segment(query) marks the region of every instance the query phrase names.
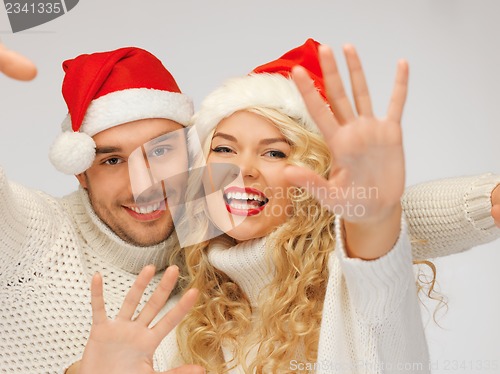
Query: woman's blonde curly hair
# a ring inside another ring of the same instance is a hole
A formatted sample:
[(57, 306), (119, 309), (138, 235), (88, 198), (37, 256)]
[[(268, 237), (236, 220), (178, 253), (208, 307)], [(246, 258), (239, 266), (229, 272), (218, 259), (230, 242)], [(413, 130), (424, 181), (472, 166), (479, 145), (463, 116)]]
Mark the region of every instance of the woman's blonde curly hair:
[[(292, 215), (267, 238), (266, 245), (266, 257), (275, 270), (273, 279), (262, 291), (259, 297), (257, 310), (253, 311), (248, 299), (239, 286), (225, 274), (212, 266), (207, 255), (208, 241), (184, 249), (190, 288), (196, 288), (201, 292), (197, 304), (177, 328), (177, 338), (183, 362), (198, 364), (206, 368), (207, 372), (226, 373), (232, 368), (240, 364), (247, 373), (290, 372), (290, 361), (300, 356), (305, 362), (316, 362), (323, 305), (328, 277), (328, 258), (335, 246), (333, 223), (334, 215), (324, 208), (312, 197), (300, 188), (294, 188), (289, 197), (294, 209)], [(280, 130), (291, 146), (291, 152), (287, 159), (290, 164), (306, 167), (325, 177), (330, 173), (331, 155), (322, 136), (307, 130), (289, 117), (273, 109), (258, 107), (245, 109), (269, 119)], [(190, 232), (203, 239), (210, 228), (206, 211), (199, 207), (191, 210), (188, 203), (185, 223), (194, 229)], [(234, 360), (226, 363), (223, 354), (223, 347), (233, 347)], [(248, 366), (246, 356), (250, 347), (254, 347), (257, 353), (254, 360)], [(203, 152), (208, 155), (214, 130), (203, 143)], [(197, 195), (200, 191), (190, 190), (201, 183), (189, 183), (187, 195)], [(199, 154), (194, 166), (202, 164), (204, 155)], [(256, 327), (253, 323), (254, 318), (259, 322)]]

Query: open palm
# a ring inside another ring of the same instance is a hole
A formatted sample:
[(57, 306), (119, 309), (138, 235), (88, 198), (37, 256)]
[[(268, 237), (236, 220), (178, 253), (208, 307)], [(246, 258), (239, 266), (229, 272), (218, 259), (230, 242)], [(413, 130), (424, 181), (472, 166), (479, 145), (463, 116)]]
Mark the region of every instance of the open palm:
[[(97, 273), (92, 280), (91, 293), (93, 320), (90, 334), (78, 372), (82, 374), (114, 373), (119, 374), (147, 374), (154, 373), (153, 364), (153, 355), (156, 349), (165, 336), (177, 325), (194, 304), (198, 293), (193, 289), (186, 292), (177, 304), (152, 327), (150, 325), (163, 308), (176, 282), (178, 275), (178, 269), (174, 266), (167, 269), (157, 288), (137, 317), (133, 318), (134, 313), (147, 286), (154, 274), (154, 266), (147, 266), (141, 272), (128, 293), (116, 318), (112, 320), (107, 318), (105, 310), (102, 287), (102, 278)], [(170, 374), (191, 373), (205, 373), (201, 366), (187, 365), (164, 373)]]
[(366, 82), (360, 61), (353, 46), (345, 46), (345, 52), (350, 74), (357, 115), (345, 93), (332, 51), (327, 46), (320, 46), (319, 53), (328, 99), (328, 107), (304, 69), (300, 67), (294, 68), (293, 78), (303, 97), (309, 111), (323, 135), (332, 155), (331, 171), (328, 180), (306, 168), (290, 167), (287, 171), (287, 176), (292, 183), (306, 188), (325, 206), (334, 212), (343, 216), (344, 220), (354, 222), (366, 222), (377, 220), (399, 203), (404, 189), (404, 157), (400, 122), (407, 91), (408, 69), (406, 62), (401, 61), (398, 66), (397, 76), (389, 109), (386, 117), (381, 119), (374, 116)]

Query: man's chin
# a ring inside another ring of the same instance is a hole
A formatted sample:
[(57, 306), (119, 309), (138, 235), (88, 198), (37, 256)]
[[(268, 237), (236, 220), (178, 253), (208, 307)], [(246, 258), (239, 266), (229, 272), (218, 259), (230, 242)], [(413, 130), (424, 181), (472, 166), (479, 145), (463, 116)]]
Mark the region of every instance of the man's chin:
[(117, 215), (111, 219), (108, 217), (101, 218), (108, 228), (116, 234), (122, 240), (131, 245), (139, 247), (148, 247), (160, 244), (169, 238), (174, 230), (173, 222), (166, 219), (147, 222), (131, 222), (130, 217)]
[(164, 236), (160, 238), (151, 238), (150, 236), (146, 238), (140, 237), (132, 237), (128, 235), (124, 237), (121, 237), (121, 239), (132, 245), (139, 247), (149, 247), (158, 245), (166, 241), (169, 237), (170, 236)]
[(139, 232), (135, 232), (135, 233), (131, 230), (123, 231), (123, 236), (120, 236), (123, 240), (135, 246), (140, 247), (148, 247), (158, 245), (164, 242), (171, 236), (174, 230), (173, 231), (173, 227), (167, 231), (161, 232), (156, 231), (154, 232)]

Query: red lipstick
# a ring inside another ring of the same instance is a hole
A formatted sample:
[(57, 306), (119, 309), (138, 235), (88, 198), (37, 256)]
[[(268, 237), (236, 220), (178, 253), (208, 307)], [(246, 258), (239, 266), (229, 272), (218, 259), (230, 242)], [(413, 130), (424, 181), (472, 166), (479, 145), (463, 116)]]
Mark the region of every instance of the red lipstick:
[(234, 186), (230, 186), (224, 190), (224, 198), (226, 205), (226, 209), (232, 214), (242, 216), (251, 216), (259, 214), (262, 211), (269, 200), (264, 193), (255, 188), (245, 187), (245, 188)]

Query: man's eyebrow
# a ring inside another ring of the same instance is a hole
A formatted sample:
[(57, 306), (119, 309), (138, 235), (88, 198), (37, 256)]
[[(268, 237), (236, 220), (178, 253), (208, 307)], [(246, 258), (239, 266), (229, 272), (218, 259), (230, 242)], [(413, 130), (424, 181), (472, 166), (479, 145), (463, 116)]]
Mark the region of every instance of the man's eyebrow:
[[(150, 140), (146, 141), (145, 144), (152, 145), (159, 143), (166, 140), (174, 139), (174, 140), (179, 138), (179, 134), (178, 131), (185, 131), (182, 129), (178, 130), (172, 131), (153, 136)], [(96, 147), (96, 154), (101, 154), (118, 153), (123, 152), (123, 148), (119, 146), (104, 146), (100, 147)]]
[(179, 138), (179, 131), (184, 131), (184, 129), (180, 129), (180, 130), (171, 131), (152, 138), (144, 144), (152, 145), (168, 140), (174, 140)]
[(95, 151), (96, 151), (96, 154), (100, 154), (117, 153), (122, 152), (122, 148), (118, 147), (109, 146), (105, 146), (103, 147), (97, 147)]

